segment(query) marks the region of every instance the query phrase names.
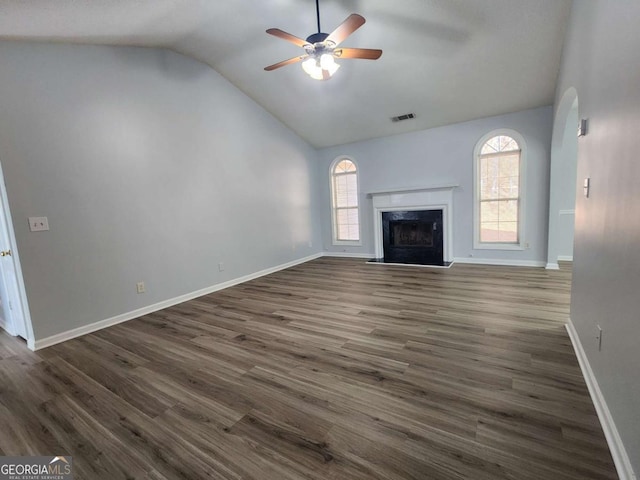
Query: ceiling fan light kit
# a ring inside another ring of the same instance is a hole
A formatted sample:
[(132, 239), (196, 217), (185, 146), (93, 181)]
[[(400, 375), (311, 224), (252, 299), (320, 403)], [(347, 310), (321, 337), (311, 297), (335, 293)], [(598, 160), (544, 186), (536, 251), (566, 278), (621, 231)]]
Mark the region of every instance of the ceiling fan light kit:
[(302, 65), (303, 70), (312, 78), (318, 80), (324, 80), (331, 77), (341, 66), (334, 61), (334, 57), (330, 54), (323, 53), (320, 57), (310, 57), (303, 62)]
[(303, 70), (312, 78), (318, 80), (329, 80), (341, 66), (335, 62), (335, 58), (377, 60), (382, 54), (382, 50), (353, 48), (336, 48), (340, 43), (364, 24), (366, 19), (357, 14), (352, 14), (330, 34), (322, 33), (320, 25), (319, 0), (316, 0), (316, 8), (318, 32), (308, 36), (306, 40), (301, 39), (279, 29), (273, 28), (265, 32), (291, 42), (305, 50), (305, 54), (265, 67), (265, 71), (271, 71), (289, 64), (301, 62)]

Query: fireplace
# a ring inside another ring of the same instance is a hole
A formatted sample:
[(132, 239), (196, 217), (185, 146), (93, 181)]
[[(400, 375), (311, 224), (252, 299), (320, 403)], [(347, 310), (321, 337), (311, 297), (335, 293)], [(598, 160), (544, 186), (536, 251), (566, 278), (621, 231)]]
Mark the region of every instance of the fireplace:
[(458, 186), (457, 182), (419, 187), (400, 188), (369, 192), (373, 205), (373, 221), (375, 256), (374, 263), (400, 263), (441, 267), (449, 267), (453, 261), (453, 191)]
[(389, 222), (389, 233), (387, 247), (392, 248), (406, 247), (429, 248), (433, 247), (434, 243), (434, 230), (436, 230), (436, 225), (429, 222), (416, 221), (410, 220), (393, 220)]
[(383, 258), (385, 263), (399, 263), (429, 265), (444, 265), (443, 248), (443, 210), (414, 210), (412, 211), (394, 211), (382, 212)]

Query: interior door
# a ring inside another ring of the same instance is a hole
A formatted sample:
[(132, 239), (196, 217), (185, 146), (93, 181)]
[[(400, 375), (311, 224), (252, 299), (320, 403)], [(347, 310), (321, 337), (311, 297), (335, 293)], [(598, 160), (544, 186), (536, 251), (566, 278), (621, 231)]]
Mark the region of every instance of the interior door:
[(11, 334), (14, 334), (6, 311), (5, 313), (5, 305), (7, 305), (6, 296), (6, 292), (4, 292), (4, 280), (2, 279), (0, 273), (0, 328), (1, 328), (7, 331)]
[(13, 335), (17, 335), (27, 339), (26, 325), (20, 299), (18, 283), (12, 245), (11, 244), (4, 201), (0, 194), (0, 299), (5, 324), (3, 328)]

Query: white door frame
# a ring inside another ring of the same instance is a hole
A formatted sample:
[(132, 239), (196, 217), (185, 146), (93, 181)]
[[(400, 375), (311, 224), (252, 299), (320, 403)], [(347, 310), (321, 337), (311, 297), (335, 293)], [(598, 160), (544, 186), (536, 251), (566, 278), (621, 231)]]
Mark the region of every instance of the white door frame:
[(4, 225), (0, 225), (0, 228), (6, 228), (11, 256), (5, 260), (13, 262), (13, 270), (15, 273), (15, 281), (17, 285), (18, 298), (11, 298), (11, 307), (12, 311), (17, 311), (18, 315), (12, 315), (10, 322), (20, 321), (23, 324), (18, 326), (11, 325), (7, 331), (12, 335), (16, 335), (18, 330), (25, 332), (27, 344), (31, 350), (35, 350), (35, 341), (24, 281), (19, 256), (8, 199), (1, 162), (0, 163), (0, 208), (2, 208), (4, 213)]

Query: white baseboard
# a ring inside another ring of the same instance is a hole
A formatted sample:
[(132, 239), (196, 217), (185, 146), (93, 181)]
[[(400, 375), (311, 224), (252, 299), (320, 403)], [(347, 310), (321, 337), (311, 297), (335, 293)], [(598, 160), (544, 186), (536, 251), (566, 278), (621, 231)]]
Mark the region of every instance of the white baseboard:
[(351, 258), (357, 258), (370, 259), (375, 258), (375, 254), (363, 253), (336, 252), (326, 251), (322, 253), (322, 256), (328, 257)]
[(231, 280), (208, 287), (128, 312), (116, 316), (79, 327), (28, 343), (28, 347), (32, 350), (38, 350), (87, 334), (149, 314), (195, 298), (255, 279), (288, 268), (310, 261), (323, 256), (322, 252), (306, 257), (302, 258)]
[(454, 260), (455, 263), (470, 264), (495, 265), (502, 266), (536, 267), (544, 267), (546, 263), (542, 261), (524, 260), (491, 259), (486, 258), (466, 257), (456, 257)]
[(573, 257), (572, 255), (570, 256), (559, 255), (557, 259), (559, 260), (557, 261), (564, 261), (571, 262), (573, 261)]
[(558, 263), (547, 263), (545, 267), (548, 270), (559, 270), (559, 266)]
[(604, 433), (620, 480), (637, 480), (630, 461), (604, 397), (599, 387), (597, 380), (591, 367), (574, 325), (569, 318), (566, 328), (572, 343), (580, 366)]

